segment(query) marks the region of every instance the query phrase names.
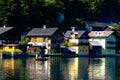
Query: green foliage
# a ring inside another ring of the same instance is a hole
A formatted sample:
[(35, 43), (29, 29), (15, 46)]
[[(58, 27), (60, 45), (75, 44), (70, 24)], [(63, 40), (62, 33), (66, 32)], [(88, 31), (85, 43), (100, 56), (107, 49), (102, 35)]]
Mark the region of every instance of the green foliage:
[(119, 46), (120, 42), (120, 25), (116, 23), (111, 23), (111, 25), (115, 28), (116, 34), (117, 46), (117, 48), (120, 48), (120, 44)]
[(120, 25), (116, 23), (112, 23), (112, 25), (115, 29), (117, 33), (117, 36), (120, 37)]
[(53, 6), (56, 5), (56, 0), (41, 0), (45, 3), (44, 4), (43, 6), (47, 7), (51, 5)]
[[(84, 0), (0, 0), (0, 26), (7, 25), (7, 26), (11, 26), (22, 29), (27, 29), (27, 27), (37, 27), (41, 26), (45, 24), (49, 26), (58, 26), (62, 28), (65, 27), (67, 28), (74, 25), (82, 25), (80, 24), (84, 25), (80, 27), (84, 27), (85, 24), (83, 20), (81, 19), (94, 20), (94, 19), (96, 20), (100, 18), (109, 17), (113, 18), (117, 18), (119, 19), (120, 14), (119, 8), (120, 10), (120, 0)], [(62, 23), (58, 23), (57, 20), (57, 15), (59, 12), (62, 13), (64, 13), (65, 17), (64, 21)], [(61, 27), (62, 25), (63, 27)]]
[(69, 45), (69, 40), (65, 40), (64, 43), (63, 41), (61, 45), (64, 46), (68, 47)]
[(86, 22), (83, 20), (79, 18), (76, 18), (75, 21), (76, 26), (82, 27), (82, 28), (86, 26)]
[(21, 37), (21, 44), (24, 45), (26, 44), (31, 40), (27, 37)]

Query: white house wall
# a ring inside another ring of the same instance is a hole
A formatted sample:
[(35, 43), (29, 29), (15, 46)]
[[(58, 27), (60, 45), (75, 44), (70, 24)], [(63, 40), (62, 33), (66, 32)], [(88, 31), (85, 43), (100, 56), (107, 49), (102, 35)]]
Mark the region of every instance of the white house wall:
[(106, 45), (105, 47), (106, 42), (105, 38), (93, 38), (89, 39), (89, 43), (91, 41), (96, 41), (100, 43), (103, 49), (105, 49)]
[(72, 43), (78, 44), (79, 42), (79, 40), (77, 39), (70, 39), (69, 42)]
[(77, 46), (69, 47), (75, 49), (77, 55), (78, 54), (88, 54), (89, 52), (89, 46), (81, 45)]

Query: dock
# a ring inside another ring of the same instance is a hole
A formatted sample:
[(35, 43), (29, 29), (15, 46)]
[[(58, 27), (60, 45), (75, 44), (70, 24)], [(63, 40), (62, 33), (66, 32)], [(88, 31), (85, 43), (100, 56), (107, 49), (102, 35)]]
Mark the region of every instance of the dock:
[[(99, 54), (95, 55), (85, 54), (77, 54), (65, 55), (62, 53), (54, 53), (52, 54), (48, 53), (50, 54), (45, 54), (45, 57), (81, 57), (94, 58), (100, 58), (113, 57), (120, 57), (120, 54)], [(35, 53), (31, 54), (26, 54), (28, 53), (22, 54), (24, 53), (18, 54), (14, 54), (14, 55), (2, 53), (0, 54), (1, 58), (7, 57), (9, 58), (13, 57), (12, 58), (18, 57), (17, 58), (23, 57), (21, 58), (28, 57), (34, 57), (37, 55)]]

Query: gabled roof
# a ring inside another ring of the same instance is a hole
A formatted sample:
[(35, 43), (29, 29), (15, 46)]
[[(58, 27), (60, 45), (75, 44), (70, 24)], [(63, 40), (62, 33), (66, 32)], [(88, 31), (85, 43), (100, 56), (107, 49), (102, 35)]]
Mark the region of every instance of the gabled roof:
[(28, 36), (52, 36), (54, 32), (58, 30), (58, 28), (33, 28), (32, 31), (31, 29), (27, 35)]
[(109, 29), (114, 30), (114, 27), (109, 24), (111, 23), (99, 22), (88, 22), (88, 24), (92, 30), (93, 31), (102, 31), (107, 28), (111, 28)]
[(71, 34), (74, 33), (78, 34), (77, 35), (76, 38), (80, 38), (85, 32), (86, 31), (73, 31), (75, 32), (71, 31), (68, 31), (64, 34), (65, 38), (71, 38)]
[(4, 33), (12, 29), (14, 27), (0, 27), (0, 36), (3, 32)]
[(90, 37), (107, 37), (111, 35), (114, 31), (92, 31), (88, 34), (89, 36)]
[(104, 27), (104, 29), (107, 28), (111, 28), (109, 29), (114, 30), (114, 27), (110, 25), (106, 25), (108, 26)]
[(104, 27), (110, 25), (109, 23), (97, 22), (92, 22), (90, 25), (90, 26), (95, 27)]

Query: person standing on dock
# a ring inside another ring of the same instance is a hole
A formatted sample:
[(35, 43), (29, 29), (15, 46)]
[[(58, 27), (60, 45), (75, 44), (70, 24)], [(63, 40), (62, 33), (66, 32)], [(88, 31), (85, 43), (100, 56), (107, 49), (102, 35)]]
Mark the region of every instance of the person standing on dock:
[(39, 48), (41, 49), (40, 52), (40, 57), (44, 58), (45, 56), (45, 51), (46, 47), (44, 46)]

